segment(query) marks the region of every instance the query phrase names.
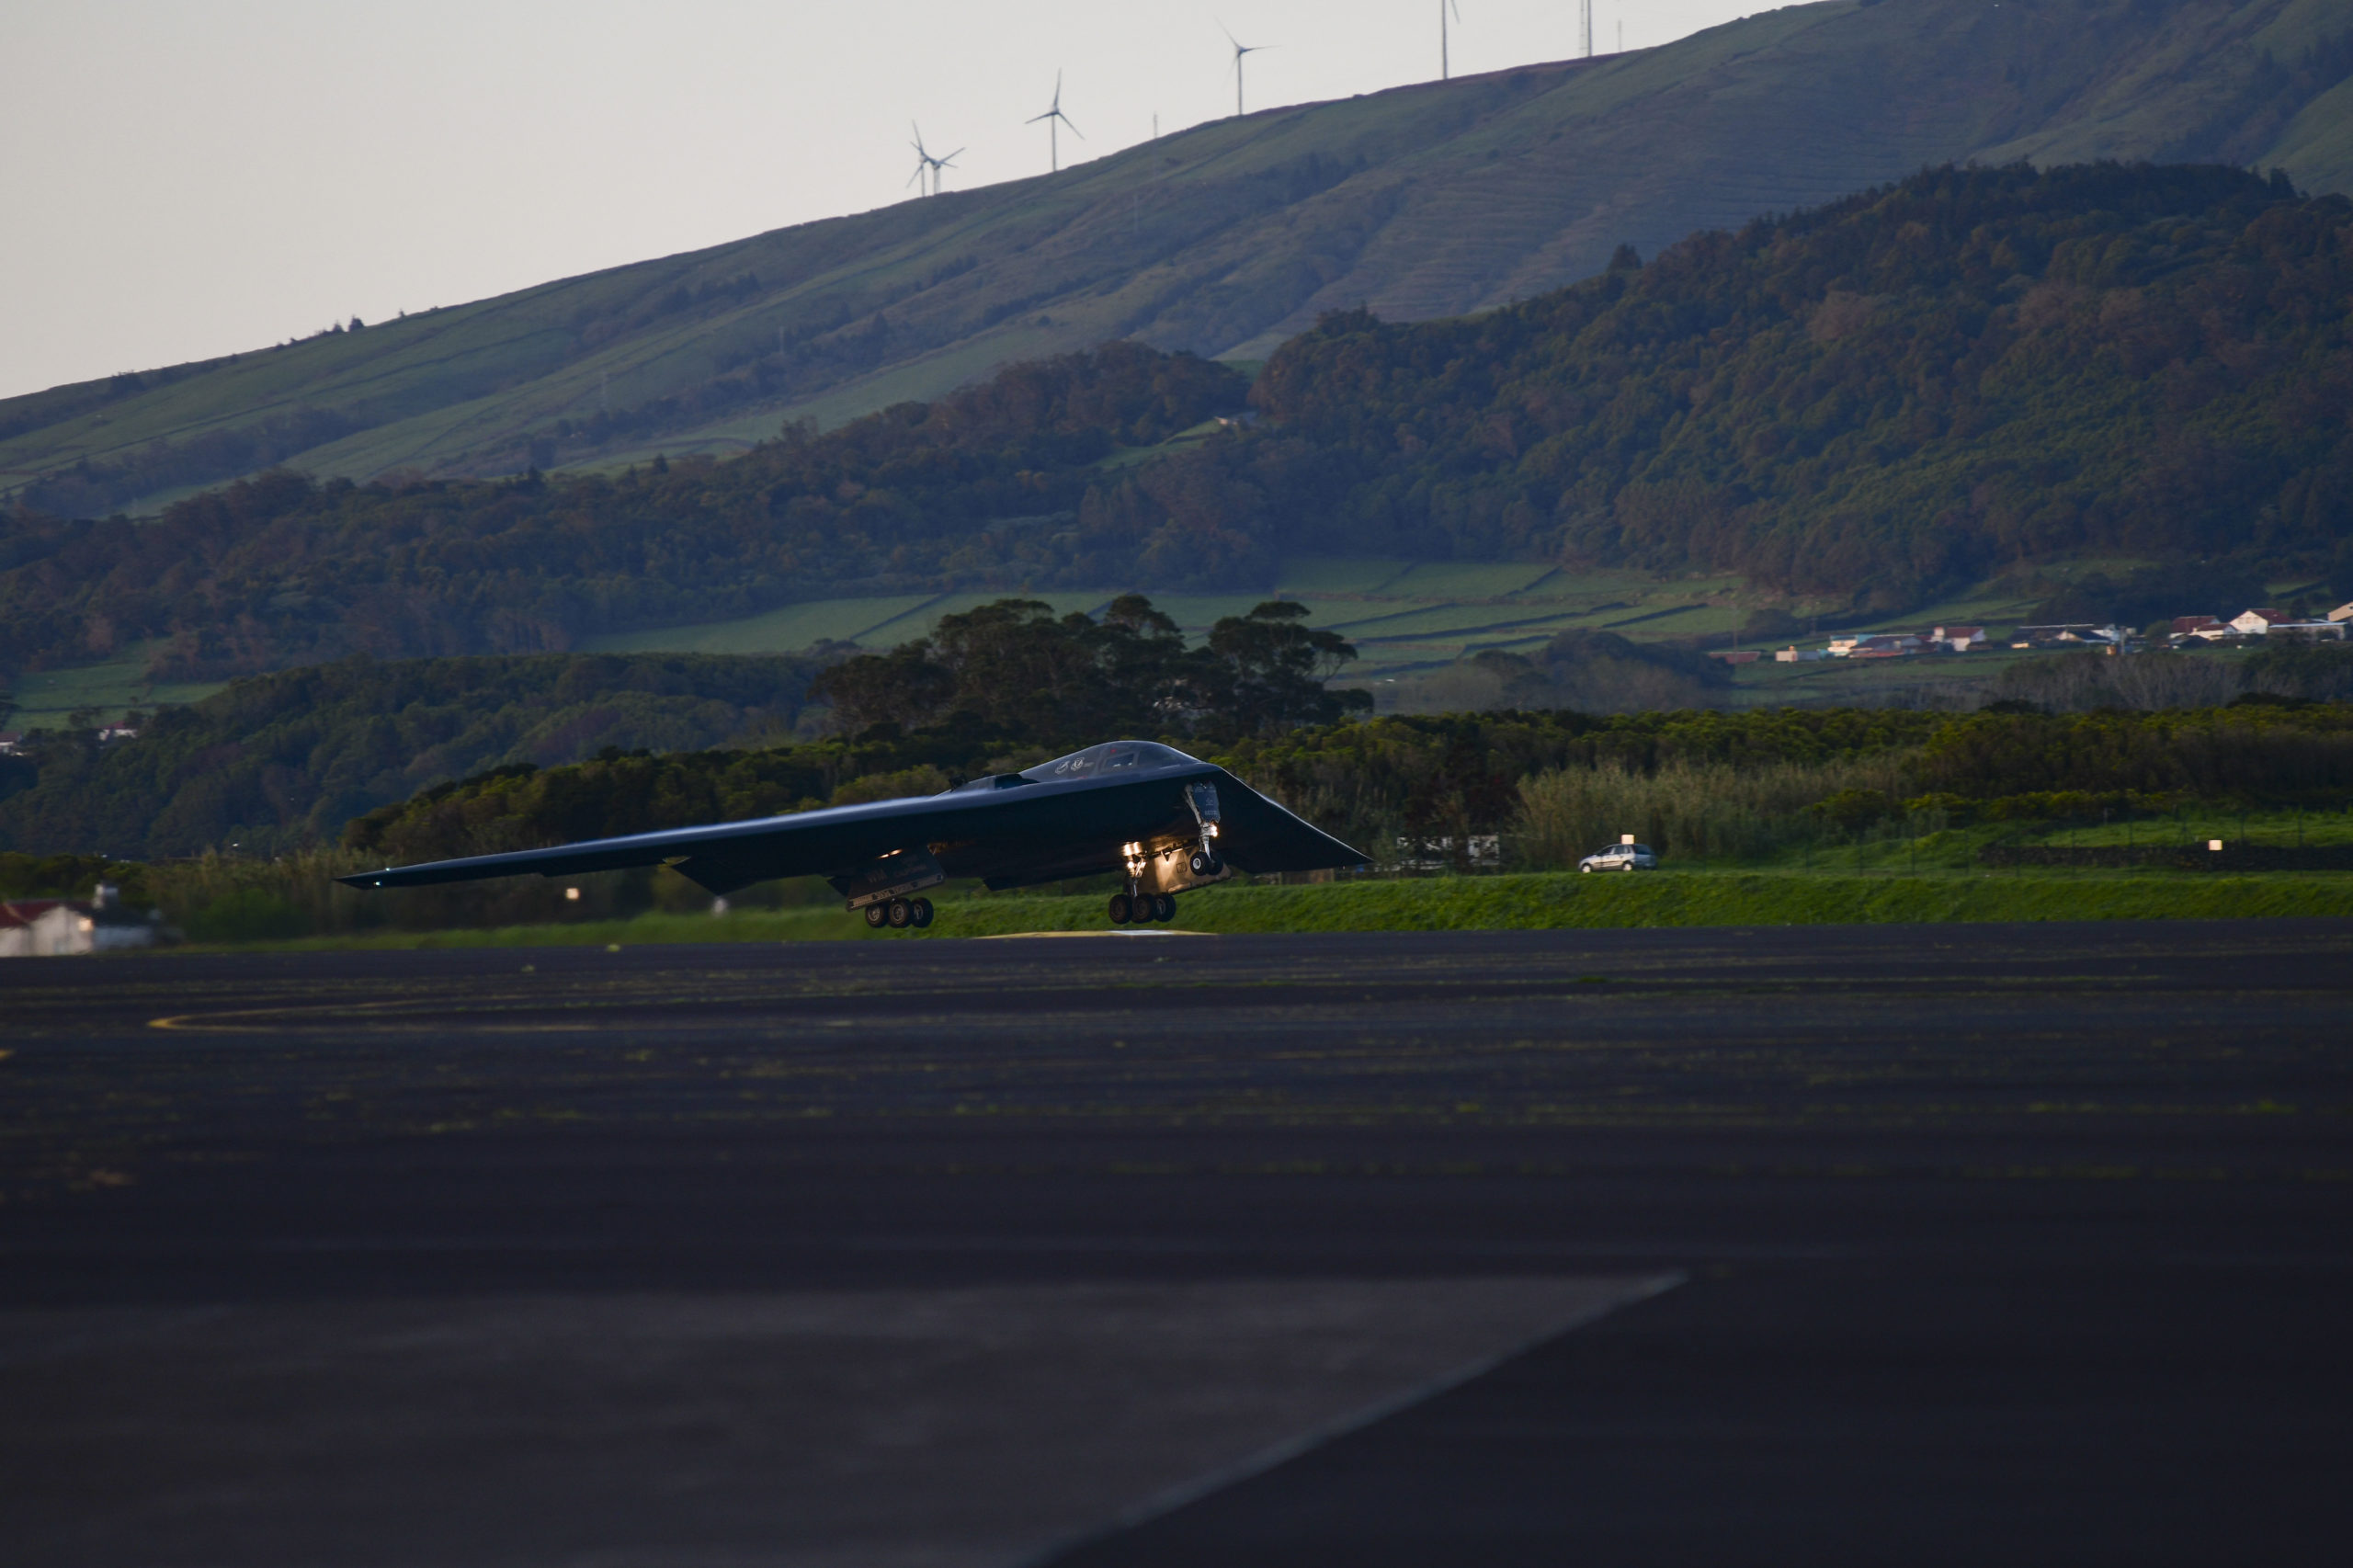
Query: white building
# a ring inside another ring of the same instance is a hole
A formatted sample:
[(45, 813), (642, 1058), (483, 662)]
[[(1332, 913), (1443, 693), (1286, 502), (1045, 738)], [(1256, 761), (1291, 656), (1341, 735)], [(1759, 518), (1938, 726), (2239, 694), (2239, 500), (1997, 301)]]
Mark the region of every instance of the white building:
[(2228, 624), (2234, 631), (2245, 635), (2266, 636), (2273, 626), (2291, 619), (2285, 613), (2275, 608), (2249, 608), (2232, 619)]
[(112, 884), (101, 884), (93, 901), (34, 900), (0, 903), (0, 958), (65, 956), (152, 947), (157, 940), (161, 918), (156, 915), (140, 915), (123, 906)]
[(1897, 656), (1917, 653), (1923, 645), (1919, 637), (1907, 634), (1869, 634), (1834, 640), (1828, 646), (1828, 653), (1834, 657), (1879, 656)]

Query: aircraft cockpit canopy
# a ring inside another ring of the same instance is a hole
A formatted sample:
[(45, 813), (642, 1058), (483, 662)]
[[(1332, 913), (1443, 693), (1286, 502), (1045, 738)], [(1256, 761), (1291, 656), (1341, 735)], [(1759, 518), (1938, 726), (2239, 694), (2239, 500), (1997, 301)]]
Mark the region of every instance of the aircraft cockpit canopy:
[(1166, 745), (1147, 742), (1125, 740), (1101, 744), (1023, 771), (1021, 778), (1041, 783), (1133, 775), (1199, 765), (1198, 760)]

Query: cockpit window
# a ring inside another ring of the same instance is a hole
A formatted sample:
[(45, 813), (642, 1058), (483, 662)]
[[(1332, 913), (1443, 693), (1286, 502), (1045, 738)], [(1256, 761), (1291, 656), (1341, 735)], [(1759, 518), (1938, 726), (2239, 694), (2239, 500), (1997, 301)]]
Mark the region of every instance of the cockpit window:
[(1196, 760), (1171, 747), (1154, 743), (1129, 740), (1106, 743), (1025, 770), (1021, 777), (1040, 783), (1148, 772), (1195, 764)]

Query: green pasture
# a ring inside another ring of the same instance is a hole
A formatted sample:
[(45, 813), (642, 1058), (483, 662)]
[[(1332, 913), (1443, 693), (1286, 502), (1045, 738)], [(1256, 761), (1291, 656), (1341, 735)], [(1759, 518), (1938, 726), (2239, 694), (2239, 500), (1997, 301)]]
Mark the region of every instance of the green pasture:
[[(1891, 874), (1665, 871), (1647, 875), (1588, 876), (1546, 873), (1280, 886), (1227, 885), (1184, 896), (1176, 923), (1127, 930), (1220, 934), (1730, 926), (2139, 919), (2353, 916), (2353, 874), (2279, 873), (2227, 876), (2182, 873)], [(638, 945), (725, 941), (892, 940), (1096, 933), (1112, 939), (1101, 896), (970, 895), (943, 897), (927, 932), (878, 932), (835, 907), (805, 907), (713, 915), (658, 913), (628, 919), (422, 933), (397, 932), (268, 944), (279, 949), (313, 949)]]
[(131, 710), (195, 702), (222, 688), (223, 683), (153, 683), (144, 674), (150, 650), (143, 644), (126, 651), (101, 664), (22, 675), (7, 687), (15, 710), (0, 719), (0, 727), (15, 731), (65, 728), (73, 712), (86, 710), (96, 712), (99, 723), (114, 722)]
[(1278, 574), (1277, 590), (1296, 597), (1347, 597), (1374, 594), (1412, 570), (1415, 563), (1402, 559), (1374, 557), (1354, 558), (1307, 557), (1285, 561)]
[(863, 636), (935, 601), (939, 596), (916, 595), (811, 601), (738, 619), (610, 635), (584, 640), (581, 645), (585, 652), (620, 653), (752, 653), (798, 651), (824, 641), (858, 641)]
[(1415, 564), (1382, 585), (1381, 592), (1400, 597), (1442, 600), (1502, 597), (1529, 592), (1541, 583), (1563, 574), (1549, 563), (1441, 562)]
[(2268, 811), (2243, 812), (2190, 808), (2176, 813), (2116, 814), (2107, 821), (2040, 825), (2017, 842), (2062, 847), (2196, 846), (2220, 839), (2228, 845), (2276, 848), (2353, 846), (2353, 811)]

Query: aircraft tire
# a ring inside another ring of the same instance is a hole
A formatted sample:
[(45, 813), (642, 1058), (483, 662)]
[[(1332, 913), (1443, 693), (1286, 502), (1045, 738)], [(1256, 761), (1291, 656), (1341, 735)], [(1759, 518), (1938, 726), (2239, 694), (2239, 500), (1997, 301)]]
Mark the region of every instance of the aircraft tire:
[(936, 913), (933, 903), (926, 898), (918, 897), (912, 902), (913, 926), (918, 929), (926, 928), (932, 923)]
[(865, 905), (862, 911), (866, 923), (871, 928), (880, 928), (884, 926), (887, 918), (887, 911), (883, 904), (878, 903)]
[(1173, 895), (1162, 894), (1154, 898), (1154, 915), (1159, 921), (1164, 923), (1174, 922), (1177, 910), (1176, 901)]
[(1131, 902), (1128, 894), (1121, 892), (1110, 896), (1108, 908), (1108, 917), (1114, 926), (1129, 924), (1133, 916)]
[(1189, 865), (1194, 875), (1206, 877), (1213, 874), (1216, 862), (1213, 857), (1205, 852), (1196, 852), (1190, 857)]
[(895, 898), (889, 901), (887, 907), (887, 917), (889, 925), (894, 929), (904, 929), (914, 922), (914, 912), (907, 900)]

